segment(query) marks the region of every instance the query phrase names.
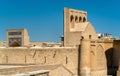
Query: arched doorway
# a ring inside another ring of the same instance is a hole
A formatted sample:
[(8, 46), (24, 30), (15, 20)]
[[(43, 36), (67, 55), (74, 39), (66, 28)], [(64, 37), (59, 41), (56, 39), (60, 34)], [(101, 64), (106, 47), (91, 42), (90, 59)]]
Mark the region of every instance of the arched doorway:
[(99, 45), (96, 50), (96, 56), (97, 54), (96, 61), (99, 69), (100, 68), (105, 68), (106, 66), (106, 59), (104, 51), (104, 48), (100, 45)]
[(11, 43), (10, 46), (11, 47), (19, 47), (21, 45), (16, 41), (15, 41)]
[(106, 59), (104, 51), (104, 47), (103, 49), (102, 45), (98, 44), (100, 45), (98, 45), (94, 48), (97, 48), (93, 51), (91, 51), (91, 76), (106, 76), (107, 74), (107, 68), (106, 63)]

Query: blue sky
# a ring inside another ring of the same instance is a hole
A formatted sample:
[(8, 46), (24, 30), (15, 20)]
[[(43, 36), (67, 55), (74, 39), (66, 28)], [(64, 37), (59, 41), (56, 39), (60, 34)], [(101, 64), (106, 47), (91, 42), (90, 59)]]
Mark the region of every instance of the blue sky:
[(5, 41), (6, 39), (6, 30), (8, 29), (23, 28), (27, 28), (29, 33), (30, 39), (32, 41), (40, 41), (44, 42), (49, 41), (53, 41), (57, 42), (60, 41), (60, 36), (63, 35), (63, 11), (64, 7), (67, 7), (82, 10), (87, 11), (88, 15), (88, 21), (92, 23), (95, 28), (97, 32), (104, 33), (110, 33), (114, 35), (119, 37), (120, 35), (120, 30), (119, 32), (120, 26), (120, 0), (0, 0), (0, 39), (1, 41)]

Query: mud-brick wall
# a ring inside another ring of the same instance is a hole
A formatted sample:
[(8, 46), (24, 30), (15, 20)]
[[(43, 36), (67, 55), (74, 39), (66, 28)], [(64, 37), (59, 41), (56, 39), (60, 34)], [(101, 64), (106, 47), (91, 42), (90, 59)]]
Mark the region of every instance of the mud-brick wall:
[(41, 48), (43, 47), (37, 48), (33, 48), (21, 47), (13, 48), (15, 47), (12, 47), (8, 48), (0, 48), (0, 64), (62, 64), (72, 72), (75, 74), (77, 74), (78, 66), (78, 49), (74, 47), (49, 47)]

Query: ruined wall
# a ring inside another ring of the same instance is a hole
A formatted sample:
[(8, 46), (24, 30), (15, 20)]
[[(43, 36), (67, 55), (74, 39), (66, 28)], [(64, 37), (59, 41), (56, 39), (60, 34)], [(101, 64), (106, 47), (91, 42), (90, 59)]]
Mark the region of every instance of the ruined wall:
[(9, 47), (11, 48), (0, 48), (0, 64), (62, 64), (72, 72), (75, 74), (77, 74), (78, 66), (78, 49), (73, 47), (69, 47), (63, 48), (65, 47), (58, 48), (52, 47), (54, 48), (49, 47), (43, 48), (42, 47), (38, 48), (34, 48), (20, 47), (15, 47), (17, 48), (13, 47), (15, 48)]

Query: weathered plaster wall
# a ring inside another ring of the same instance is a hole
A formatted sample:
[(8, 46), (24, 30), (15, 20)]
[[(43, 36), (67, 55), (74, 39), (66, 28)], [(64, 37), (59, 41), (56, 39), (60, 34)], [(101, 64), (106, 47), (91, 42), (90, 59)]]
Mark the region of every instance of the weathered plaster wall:
[(75, 74), (77, 74), (78, 66), (78, 49), (73, 47), (69, 47), (63, 48), (65, 47), (61, 48), (63, 47), (60, 48), (56, 47), (58, 48), (52, 47), (54, 48), (49, 47), (43, 48), (32, 48), (22, 47), (14, 48), (10, 47), (12, 48), (0, 48), (0, 64), (62, 64), (72, 72)]

